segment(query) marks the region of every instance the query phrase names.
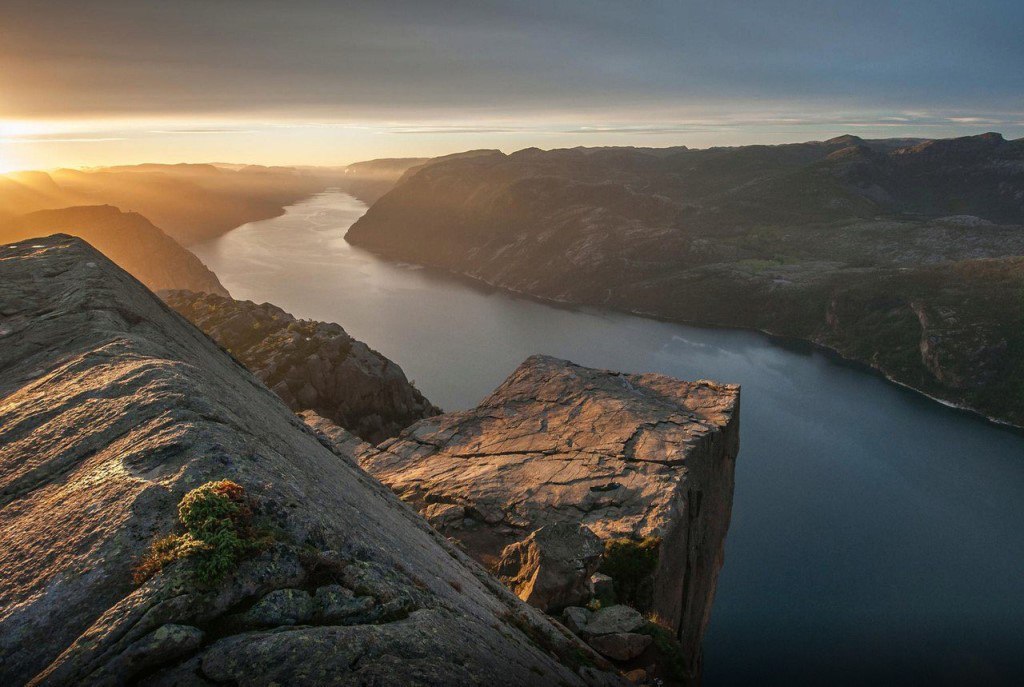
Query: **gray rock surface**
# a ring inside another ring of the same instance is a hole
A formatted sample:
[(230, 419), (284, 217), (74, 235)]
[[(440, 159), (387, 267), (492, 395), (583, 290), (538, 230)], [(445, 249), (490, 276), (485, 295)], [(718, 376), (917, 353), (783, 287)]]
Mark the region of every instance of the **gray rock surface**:
[[(550, 612), (569, 606), (586, 602), (590, 595), (589, 580), (600, 564), (603, 551), (602, 541), (586, 526), (568, 522), (560, 522), (538, 528), (526, 538), (505, 547), (493, 572), (514, 591), (520, 598), (543, 611)], [(436, 520), (427, 519), (436, 526)]]
[(401, 429), (422, 418), (441, 413), (408, 380), (398, 365), (349, 335), (337, 324), (297, 319), (274, 305), (235, 300), (227, 297), (172, 290), (161, 294), (167, 303), (235, 356), (296, 411), (311, 410), (364, 439), (375, 442), (397, 435)]
[[(611, 684), (620, 679), (600, 668), (608, 664), (502, 587), (384, 487), (337, 454), (249, 372), (137, 282), (81, 240), (56, 236), (0, 249), (0, 550), (0, 683), (54, 685), (124, 684), (142, 680), (151, 684), (315, 685), (372, 684)], [(228, 478), (240, 484), (255, 501), (258, 516), (273, 526), (274, 541), (213, 587), (198, 585), (187, 560), (172, 564), (140, 586), (132, 582), (132, 570), (155, 537), (174, 531), (177, 503), (188, 490), (211, 480)], [(253, 631), (234, 631), (231, 618), (278, 590), (303, 590), (322, 602), (340, 586), (373, 602), (367, 614)]]
[(615, 605), (599, 609), (593, 614), (583, 629), (583, 634), (593, 636), (606, 634), (627, 633), (640, 629), (646, 624), (646, 620), (637, 610), (625, 605)]
[(617, 661), (627, 661), (640, 656), (653, 641), (652, 636), (634, 633), (618, 633), (596, 636), (590, 639), (589, 645), (604, 656)]
[(660, 538), (650, 609), (679, 635), (692, 670), (699, 671), (700, 641), (709, 618), (731, 512), (734, 464), (739, 442), (739, 387), (706, 381), (686, 382), (659, 375), (630, 375), (586, 368), (545, 356), (532, 356), (475, 409), (422, 420), (394, 438), (360, 454), (360, 464), (423, 514), (444, 534), (459, 541), (472, 556), (487, 566), (494, 566), (508, 545), (521, 541), (537, 529), (560, 523), (583, 524), (604, 540)]

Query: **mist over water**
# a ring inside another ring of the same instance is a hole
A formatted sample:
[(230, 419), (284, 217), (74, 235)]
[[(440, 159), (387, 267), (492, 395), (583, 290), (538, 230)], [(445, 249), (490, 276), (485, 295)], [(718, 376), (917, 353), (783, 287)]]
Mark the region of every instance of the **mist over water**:
[(1024, 437), (940, 405), (823, 354), (780, 347), (759, 334), (682, 326), (597, 310), (557, 308), (516, 297), (426, 269), (389, 263), (347, 244), (343, 234), (367, 208), (348, 195), (329, 191), (289, 208), (284, 216), (247, 225), (193, 249), (236, 298), (272, 302), (297, 316), (335, 322), (398, 363), (429, 399), (450, 411), (475, 405), (528, 355), (544, 352), (586, 365), (632, 372), (659, 372), (686, 379), (706, 378), (742, 384), (741, 435), (732, 523), (705, 649), (705, 685), (755, 684), (1016, 684), (1024, 669)]

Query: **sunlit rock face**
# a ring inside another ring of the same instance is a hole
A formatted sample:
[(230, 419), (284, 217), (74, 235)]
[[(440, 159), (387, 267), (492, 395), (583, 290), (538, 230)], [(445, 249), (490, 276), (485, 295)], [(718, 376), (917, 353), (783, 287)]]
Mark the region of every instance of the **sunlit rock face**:
[[(502, 587), (345, 454), (310, 429), (250, 372), (126, 273), (79, 239), (58, 236), (0, 249), (0, 683), (60, 685), (147, 683), (161, 685), (522, 684), (615, 684), (618, 678), (600, 668), (608, 664)], [(139, 586), (132, 571), (155, 538), (175, 531), (179, 500), (196, 486), (224, 478), (238, 483), (249, 494), (267, 539), (219, 582), (205, 586), (191, 576), (188, 560), (173, 563)]]
[(166, 302), (235, 356), (297, 412), (312, 410), (369, 441), (376, 442), (397, 435), (400, 430), (420, 419), (441, 413), (408, 380), (397, 364), (350, 336), (337, 324), (298, 319), (270, 303), (258, 304), (215, 295), (181, 291), (161, 292)]
[[(678, 632), (692, 672), (699, 673), (701, 638), (710, 613), (731, 512), (734, 466), (738, 450), (739, 387), (707, 381), (685, 382), (657, 374), (631, 375), (586, 368), (547, 356), (532, 356), (476, 408), (420, 421), (397, 437), (361, 453), (361, 465), (424, 515), (440, 532), (459, 541), (475, 559), (494, 567), (507, 546), (525, 539), (539, 528), (566, 523), (583, 524), (603, 540), (661, 540), (646, 609)], [(515, 579), (506, 558), (499, 566), (504, 577)]]

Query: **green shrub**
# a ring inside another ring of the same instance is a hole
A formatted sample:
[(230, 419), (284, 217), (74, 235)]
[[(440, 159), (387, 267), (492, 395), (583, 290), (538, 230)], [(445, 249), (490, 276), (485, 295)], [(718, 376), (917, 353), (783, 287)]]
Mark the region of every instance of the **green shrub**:
[(688, 676), (687, 666), (682, 647), (675, 635), (670, 629), (658, 623), (649, 622), (637, 632), (649, 635), (653, 638), (653, 644), (659, 655), (659, 663), (664, 666), (670, 676), (674, 679), (683, 682), (687, 680)]
[(658, 564), (661, 538), (649, 537), (639, 541), (625, 539), (607, 540), (599, 572), (609, 575), (614, 581), (615, 595), (619, 603), (624, 603), (642, 611), (649, 610), (652, 604), (653, 594), (653, 576)]
[(162, 537), (154, 542), (135, 570), (134, 580), (140, 584), (174, 561), (187, 558), (193, 561), (195, 578), (200, 584), (209, 585), (217, 582), (233, 569), (241, 558), (259, 548), (262, 542), (255, 535), (252, 509), (243, 488), (234, 482), (222, 480), (204, 484), (188, 492), (179, 503), (178, 520), (186, 532)]

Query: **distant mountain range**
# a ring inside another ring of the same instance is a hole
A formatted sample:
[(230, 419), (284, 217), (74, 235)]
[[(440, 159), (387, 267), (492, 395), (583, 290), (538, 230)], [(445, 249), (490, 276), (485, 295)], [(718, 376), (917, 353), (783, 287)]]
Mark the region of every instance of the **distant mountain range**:
[(546, 151), (530, 148), (508, 155), (492, 150), (439, 158), (409, 170), (348, 232), (350, 242), (400, 260), (436, 266), (508, 289), (551, 300), (598, 305), (681, 321), (759, 329), (824, 345), (925, 393), (1024, 426), (1024, 140), (1006, 140), (998, 133), (944, 140), (865, 140), (852, 135), (801, 144), (706, 149), (582, 148)]
[(181, 246), (147, 219), (136, 213), (127, 213), (109, 205), (75, 207), (40, 211), (0, 222), (0, 244), (19, 242), (60, 233), (72, 234), (84, 239), (152, 290), (171, 289), (188, 289), (227, 296), (227, 292), (218, 279), (195, 255)]
[(284, 207), (327, 187), (330, 182), (321, 175), (293, 168), (246, 166), (237, 169), (205, 164), (143, 165), (85, 170), (62, 169), (51, 172), (25, 172), (0, 176), (0, 220), (35, 211), (73, 206), (106, 204), (143, 215), (184, 246), (210, 239), (247, 222), (273, 217), (282, 213)]

